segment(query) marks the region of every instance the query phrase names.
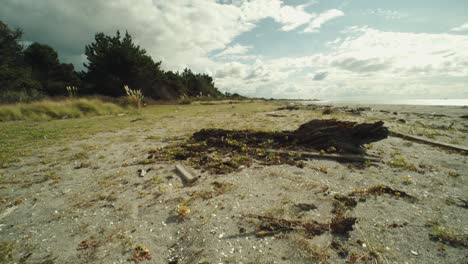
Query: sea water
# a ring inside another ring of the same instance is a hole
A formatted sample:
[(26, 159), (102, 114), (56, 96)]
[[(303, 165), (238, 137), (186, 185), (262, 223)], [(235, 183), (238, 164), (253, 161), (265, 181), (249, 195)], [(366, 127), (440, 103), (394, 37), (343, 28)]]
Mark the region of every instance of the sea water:
[(342, 100), (333, 100), (317, 101), (314, 103), (328, 103), (351, 104), (380, 104), (403, 105), (426, 105), (447, 106), (468, 106), (468, 99), (437, 99), (405, 100), (370, 100), (366, 99), (364, 100), (356, 99), (348, 100), (344, 99)]

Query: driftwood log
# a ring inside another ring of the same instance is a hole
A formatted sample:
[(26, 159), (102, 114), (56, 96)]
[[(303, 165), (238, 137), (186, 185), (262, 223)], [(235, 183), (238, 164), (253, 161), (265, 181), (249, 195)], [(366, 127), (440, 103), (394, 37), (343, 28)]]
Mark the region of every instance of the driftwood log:
[(380, 158), (372, 156), (369, 156), (361, 154), (332, 154), (316, 152), (291, 151), (268, 149), (268, 151), (272, 153), (285, 154), (291, 154), (303, 157), (301, 158), (314, 159), (335, 160), (339, 161), (362, 162), (368, 161), (369, 162), (380, 162)]
[(291, 131), (267, 132), (262, 132), (246, 130), (203, 129), (193, 134), (193, 138), (198, 141), (211, 140), (212, 143), (217, 140), (221, 142), (226, 139), (236, 140), (249, 144), (257, 144), (261, 142), (273, 141), (277, 148), (289, 148), (293, 146), (309, 149), (324, 150), (333, 147), (339, 152), (344, 153), (364, 153), (361, 146), (387, 138), (389, 133), (388, 128), (384, 127), (384, 123), (380, 121), (373, 123), (359, 123), (346, 121), (333, 120), (313, 120), (301, 125), (297, 130)]
[(407, 140), (423, 144), (425, 144), (445, 149), (453, 151), (459, 152), (465, 155), (468, 155), (468, 148), (463, 146), (460, 146), (444, 143), (415, 136), (406, 134), (400, 132), (394, 131), (390, 131), (390, 135), (394, 137), (398, 137)]
[(194, 174), (191, 169), (190, 169), (183, 164), (182, 163), (180, 164), (176, 164), (175, 166), (175, 170), (178, 175), (182, 178), (182, 180), (185, 184), (190, 185), (194, 183), (198, 179)]

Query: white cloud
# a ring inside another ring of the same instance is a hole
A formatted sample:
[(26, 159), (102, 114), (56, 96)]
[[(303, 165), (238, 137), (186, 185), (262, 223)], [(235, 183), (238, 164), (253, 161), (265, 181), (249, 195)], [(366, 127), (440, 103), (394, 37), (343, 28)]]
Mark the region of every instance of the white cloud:
[(304, 9), (307, 5), (292, 6), (286, 5), (280, 0), (258, 0), (254, 1), (241, 1), (237, 4), (241, 13), (241, 20), (254, 22), (269, 17), (274, 19), (274, 20), (282, 25), (281, 30), (285, 31), (289, 31), (294, 29), (309, 22), (310, 20), (316, 14), (311, 14), (305, 11)]
[(327, 77), (329, 73), (327, 72), (319, 72), (315, 74), (314, 74), (312, 78), (315, 81), (321, 81), (327, 78)]
[(0, 12), (0, 16), (12, 26), (25, 28), (25, 40), (31, 40), (49, 44), (58, 50), (64, 60), (80, 65), (85, 44), (92, 43), (94, 32), (103, 32), (107, 34), (114, 34), (116, 30), (129, 31), (137, 43), (146, 49), (155, 60), (162, 60), (164, 69), (179, 69), (190, 67), (197, 71), (208, 71), (215, 63), (209, 57), (210, 52), (225, 49), (224, 55), (238, 55), (246, 52), (249, 47), (235, 46), (228, 47), (236, 37), (253, 29), (258, 21), (267, 18), (271, 18), (280, 24), (280, 29), (284, 31), (294, 30), (309, 23), (314, 23), (316, 31), (324, 22), (312, 22), (317, 19), (322, 20), (324, 16), (306, 12), (304, 8), (314, 3), (296, 6), (288, 5), (280, 0), (258, 0), (254, 1), (240, 0), (227, 3), (213, 0), (175, 0), (171, 1), (157, 0), (141, 0), (137, 1), (125, 0), (102, 1), (26, 0), (4, 0)]
[(318, 32), (318, 31), (322, 26), (324, 24), (329, 21), (339, 17), (344, 16), (344, 14), (342, 11), (335, 9), (331, 9), (319, 15), (311, 21), (309, 25), (304, 29), (304, 32)]
[(226, 48), (221, 52), (215, 55), (215, 57), (218, 57), (230, 55), (240, 55), (245, 54), (253, 47), (249, 46), (245, 46), (238, 44), (236, 44), (232, 46), (229, 46)]
[(379, 9), (370, 9), (363, 12), (364, 15), (373, 15), (380, 16), (388, 20), (397, 20), (402, 19), (408, 17), (408, 15), (400, 11), (394, 10), (388, 10), (377, 8)]
[[(468, 77), (468, 36), (461, 34), (424, 34), (384, 31), (366, 27), (352, 27), (340, 33), (335, 40), (326, 43), (327, 52), (298, 57), (263, 57), (252, 53), (251, 47), (233, 43), (236, 37), (255, 28), (257, 23), (263, 19), (270, 18), (279, 23), (279, 30), (286, 31), (294, 30), (311, 33), (317, 32), (327, 22), (344, 15), (339, 9), (332, 9), (319, 14), (308, 12), (305, 5), (293, 6), (278, 0), (236, 1), (195, 0), (175, 0), (171, 1), (157, 0), (70, 1), (60, 0), (4, 0), (0, 9), (0, 18), (13, 27), (22, 27), (25, 32), (25, 40), (47, 43), (56, 48), (66, 61), (78, 64), (83, 61), (84, 45), (92, 42), (94, 31), (113, 35), (117, 29), (129, 31), (137, 43), (146, 49), (155, 60), (162, 60), (164, 69), (181, 69), (187, 66), (197, 71), (213, 73), (217, 86), (224, 90), (251, 95), (261, 94), (279, 96), (320, 98), (343, 97), (354, 95), (379, 96), (383, 94), (416, 96), (457, 95), (467, 95), (466, 84)], [(374, 14), (396, 18), (398, 14), (380, 9)], [(464, 24), (451, 30), (461, 32), (468, 27)]]
[(280, 30), (287, 31), (293, 30), (307, 23), (316, 15), (314, 14), (310, 14), (304, 11), (304, 6), (293, 7), (291, 6), (285, 6), (279, 10), (278, 14), (275, 15), (275, 20), (283, 25)]
[(281, 0), (257, 0), (255, 1), (242, 1), (238, 4), (242, 14), (242, 19), (249, 21), (257, 21), (269, 17), (274, 19), (274, 20), (282, 25), (280, 29), (283, 31), (290, 31), (302, 26), (307, 26), (304, 32), (317, 32), (323, 24), (333, 19), (345, 15), (342, 11), (335, 9), (328, 10), (320, 14), (305, 12), (306, 7), (316, 4), (316, 1), (312, 1), (305, 4), (296, 6), (286, 5)]
[(456, 32), (461, 32), (468, 31), (468, 22), (464, 24), (457, 27), (452, 28), (451, 31)]
[[(468, 96), (466, 85), (468, 77), (468, 36), (451, 34), (424, 34), (383, 31), (366, 27), (355, 27), (345, 31), (344, 36), (335, 41), (329, 43), (331, 48), (330, 52), (300, 57), (264, 58), (251, 65), (246, 63), (240, 63), (235, 65), (243, 70), (243, 75), (216, 79), (221, 88), (233, 89), (237, 92), (252, 95), (273, 96), (295, 98), (343, 98), (354, 96), (377, 98), (385, 94), (386, 97), (425, 98), (432, 98)], [(291, 93), (291, 83), (296, 89), (299, 93)], [(256, 76), (248, 79), (247, 76)], [(266, 87), (270, 87), (269, 93)]]
[[(468, 70), (465, 64), (468, 59), (468, 36), (448, 34), (407, 33), (399, 32), (388, 32), (364, 27), (351, 29), (348, 33), (350, 36), (337, 45), (333, 54), (334, 63), (339, 64), (340, 61), (350, 60), (374, 67), (379, 68), (388, 74), (413, 72), (413, 74), (419, 71), (426, 74), (440, 74), (456, 76), (466, 76)], [(359, 63), (357, 63), (354, 69), (359, 71)], [(349, 61), (348, 68), (353, 68), (353, 64)], [(370, 70), (366, 65), (362, 71)]]

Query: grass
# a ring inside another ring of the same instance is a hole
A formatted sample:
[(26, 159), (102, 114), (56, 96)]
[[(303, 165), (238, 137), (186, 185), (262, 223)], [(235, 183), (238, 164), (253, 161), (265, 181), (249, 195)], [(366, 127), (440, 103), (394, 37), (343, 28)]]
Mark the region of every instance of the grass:
[(407, 169), (411, 171), (417, 171), (416, 165), (412, 163), (407, 161), (405, 157), (401, 155), (400, 149), (396, 149), (389, 155), (393, 158), (387, 161), (387, 162), (390, 166), (395, 167), (403, 168)]
[(24, 120), (31, 121), (40, 121), (56, 119), (64, 119), (77, 118), (89, 116), (109, 115), (113, 114), (124, 113), (128, 111), (126, 108), (110, 102), (105, 102), (96, 98), (83, 98), (75, 99), (71, 98), (58, 101), (48, 99), (30, 103), (19, 103), (3, 105), (0, 105), (0, 122)]
[(15, 246), (14, 242), (1, 241), (0, 244), (0, 263), (13, 263), (13, 251), (15, 247)]
[[(165, 125), (180, 117), (187, 118), (194, 118), (205, 117), (199, 121), (204, 124), (213, 118), (225, 120), (225, 115), (230, 114), (233, 109), (231, 104), (204, 105), (151, 105), (144, 107), (139, 111), (131, 111), (123, 115), (94, 116), (86, 115), (82, 118), (76, 119), (51, 119), (27, 120), (12, 122), (0, 122), (0, 168), (10, 167), (20, 163), (23, 157), (34, 155), (40, 149), (47, 146), (66, 146), (70, 143), (91, 137), (97, 133), (106, 132), (114, 132), (137, 125), (142, 129)], [(273, 109), (275, 105), (256, 101), (239, 104), (235, 111), (241, 114), (253, 114)], [(28, 104), (16, 104), (14, 105), (0, 105), (0, 112), (4, 113), (8, 109), (20, 109), (21, 105), (25, 106)], [(273, 122), (265, 123), (247, 122), (254, 127), (277, 126), (281, 125)], [(185, 126), (180, 126), (179, 130), (170, 132), (176, 135), (190, 133)], [(246, 122), (228, 122), (228, 126), (234, 128)], [(136, 117), (144, 120), (144, 122), (131, 123)], [(226, 123), (215, 123), (213, 127), (226, 125)], [(68, 99), (64, 101), (73, 101), (82, 99)], [(55, 102), (60, 106), (60, 102)]]
[(461, 247), (468, 248), (468, 235), (466, 234), (460, 234), (459, 232), (452, 230), (450, 230), (444, 227), (437, 225), (436, 225), (432, 227), (432, 232), (429, 236), (434, 240), (439, 241), (446, 244), (457, 247), (457, 246)]

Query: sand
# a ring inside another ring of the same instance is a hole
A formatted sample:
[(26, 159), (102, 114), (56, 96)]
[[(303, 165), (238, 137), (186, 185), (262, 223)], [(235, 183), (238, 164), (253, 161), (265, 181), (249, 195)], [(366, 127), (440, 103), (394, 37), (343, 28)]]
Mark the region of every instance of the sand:
[[(87, 138), (45, 147), (23, 156), (16, 164), (0, 169), (0, 263), (128, 263), (136, 248), (145, 249), (150, 254), (143, 254), (144, 263), (467, 263), (468, 257), (466, 246), (440, 241), (439, 237), (449, 237), (463, 241), (468, 234), (468, 217), (466, 205), (468, 198), (468, 168), (466, 155), (392, 137), (368, 146), (367, 153), (379, 156), (382, 162), (362, 166), (326, 160), (307, 160), (303, 168), (286, 165), (266, 166), (259, 163), (225, 175), (214, 175), (196, 170), (199, 180), (192, 186), (185, 186), (174, 172), (175, 161), (145, 163), (149, 151), (177, 142), (183, 142), (199, 129), (213, 127), (233, 129), (242, 128), (277, 130), (295, 129), (302, 123), (315, 118), (336, 118), (361, 122), (383, 120), (390, 129), (452, 144), (468, 146), (468, 119), (460, 117), (468, 114), (468, 107), (370, 105), (350, 108), (367, 107), (359, 114), (333, 111), (332, 115), (322, 115), (322, 109), (276, 110), (288, 102), (244, 102), (223, 107), (197, 105), (183, 106), (194, 111), (191, 115), (169, 112), (156, 121), (146, 116), (134, 122), (135, 117), (127, 117), (129, 126), (107, 132), (94, 134)], [(249, 214), (309, 222), (330, 223), (337, 195), (345, 196), (375, 186), (387, 186), (416, 197), (414, 201), (387, 194), (368, 196), (357, 200), (357, 205), (345, 213), (358, 219), (348, 237), (327, 232), (313, 237), (307, 236), (303, 230), (280, 232), (274, 236), (256, 237), (259, 221), (245, 216)], [(316, 209), (301, 210), (297, 204), (315, 204)], [(142, 169), (149, 170), (142, 178), (137, 171)], [(186, 204), (190, 211), (182, 213), (180, 208)]]

